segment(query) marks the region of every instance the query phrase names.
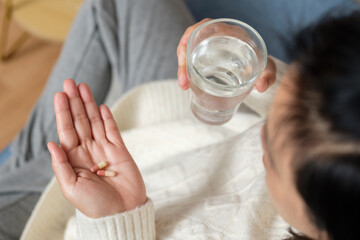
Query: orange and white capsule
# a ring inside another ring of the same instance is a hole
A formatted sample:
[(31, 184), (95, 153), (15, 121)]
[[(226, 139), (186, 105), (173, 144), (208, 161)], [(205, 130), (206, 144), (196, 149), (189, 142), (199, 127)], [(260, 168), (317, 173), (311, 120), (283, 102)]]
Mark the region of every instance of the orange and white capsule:
[(92, 167), (91, 168), (91, 172), (96, 172), (97, 170), (105, 168), (108, 164), (106, 163), (108, 162), (103, 161), (97, 164)]
[(105, 176), (112, 177), (116, 176), (116, 172), (109, 170), (97, 170), (97, 175), (100, 176)]

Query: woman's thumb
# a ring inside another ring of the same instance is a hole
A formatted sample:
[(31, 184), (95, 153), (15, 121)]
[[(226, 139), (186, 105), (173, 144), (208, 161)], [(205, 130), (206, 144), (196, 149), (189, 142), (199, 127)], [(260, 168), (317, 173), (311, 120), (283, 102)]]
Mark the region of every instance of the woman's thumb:
[(63, 190), (64, 188), (62, 187), (73, 185), (76, 181), (76, 175), (72, 167), (68, 161), (67, 155), (65, 153), (62, 148), (57, 145), (57, 144), (53, 142), (49, 142), (47, 146), (51, 155), (52, 161), (52, 166), (55, 173), (57, 179)]

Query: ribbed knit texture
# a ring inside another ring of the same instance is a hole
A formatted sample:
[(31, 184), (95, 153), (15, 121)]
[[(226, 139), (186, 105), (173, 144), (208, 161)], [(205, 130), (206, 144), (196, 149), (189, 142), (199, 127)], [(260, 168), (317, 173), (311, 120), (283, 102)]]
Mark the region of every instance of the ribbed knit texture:
[(155, 228), (154, 207), (152, 201), (149, 199), (144, 205), (130, 211), (101, 218), (96, 219), (88, 217), (76, 209), (77, 235), (77, 240), (84, 240), (116, 239), (121, 240), (151, 240), (155, 239)]

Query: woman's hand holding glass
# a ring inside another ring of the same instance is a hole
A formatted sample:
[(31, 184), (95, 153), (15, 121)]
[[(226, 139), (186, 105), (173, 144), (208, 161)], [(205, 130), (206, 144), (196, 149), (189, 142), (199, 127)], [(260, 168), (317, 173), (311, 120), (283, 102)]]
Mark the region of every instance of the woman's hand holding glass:
[[(198, 26), (213, 19), (206, 18), (199, 22), (188, 28), (187, 29), (180, 40), (179, 44), (177, 48), (178, 66), (178, 74), (177, 72), (179, 85), (184, 91), (188, 89), (190, 85), (190, 80), (188, 79), (186, 63), (187, 59), (186, 58), (186, 49), (189, 39), (191, 35)], [(257, 79), (255, 88), (260, 92), (264, 92), (272, 85), (273, 85), (276, 79), (276, 69), (274, 61), (270, 58), (268, 58), (266, 67), (258, 79)], [(225, 24), (221, 25), (217, 25), (223, 27), (222, 31), (228, 35), (231, 35), (231, 26)], [(238, 33), (233, 33), (236, 34)]]
[[(135, 163), (124, 144), (116, 123), (109, 108), (104, 105), (97, 107), (92, 94), (88, 86), (82, 83), (77, 86), (73, 80), (67, 79), (63, 83), (64, 92), (58, 92), (54, 98), (54, 103), (58, 133), (61, 147), (53, 142), (48, 143), (48, 147), (51, 154), (53, 169), (63, 194), (76, 208), (89, 217), (97, 218), (127, 211), (144, 204), (147, 200), (144, 182), (140, 173)], [(105, 160), (108, 164), (107, 169), (116, 172), (116, 177), (101, 177), (90, 171), (91, 167)]]

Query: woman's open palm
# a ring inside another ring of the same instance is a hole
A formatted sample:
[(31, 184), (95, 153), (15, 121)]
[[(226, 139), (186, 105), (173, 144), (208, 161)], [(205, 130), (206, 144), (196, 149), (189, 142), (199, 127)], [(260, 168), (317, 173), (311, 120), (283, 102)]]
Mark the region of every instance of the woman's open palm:
[[(78, 209), (89, 217), (97, 218), (122, 212), (136, 208), (146, 202), (146, 193), (144, 183), (140, 173), (134, 161), (125, 146), (111, 112), (107, 106), (101, 105), (98, 109), (88, 85), (82, 83), (77, 86), (73, 80), (69, 79), (64, 81), (64, 92), (58, 92), (54, 98), (54, 103), (58, 133), (61, 147), (51, 141), (48, 146), (52, 159), (52, 165), (64, 196)], [(116, 172), (116, 177), (101, 177), (90, 171), (91, 167), (105, 160), (108, 164), (107, 169)]]

